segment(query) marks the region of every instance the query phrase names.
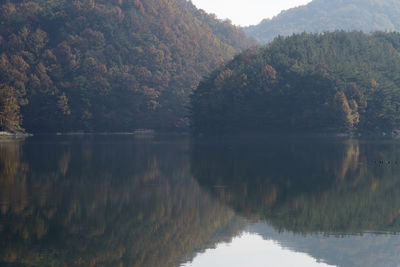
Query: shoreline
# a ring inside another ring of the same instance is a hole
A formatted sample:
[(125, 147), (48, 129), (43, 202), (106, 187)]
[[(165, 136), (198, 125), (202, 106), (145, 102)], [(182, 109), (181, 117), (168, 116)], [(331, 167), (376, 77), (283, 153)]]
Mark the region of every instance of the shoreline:
[(33, 136), (33, 134), (27, 133), (15, 133), (4, 131), (0, 131), (0, 141), (7, 140), (19, 140), (24, 139), (28, 137)]
[[(338, 138), (375, 139), (400, 139), (400, 130), (395, 130), (388, 134), (384, 132), (274, 132), (251, 132), (229, 133), (216, 133), (210, 134), (194, 133), (189, 131), (175, 132), (165, 131), (167, 132), (159, 132), (152, 129), (139, 129), (131, 132), (86, 132), (82, 131), (72, 132), (37, 133), (36, 135), (74, 136), (97, 135), (129, 135), (139, 137), (152, 137), (162, 135), (177, 135), (190, 136), (196, 139), (221, 138), (237, 138), (250, 137), (254, 138), (277, 137), (289, 137), (304, 138), (308, 137), (315, 138), (320, 138), (327, 137)], [(23, 139), (34, 136), (34, 134), (21, 132), (16, 132), (0, 131), (0, 140), (8, 140)]]

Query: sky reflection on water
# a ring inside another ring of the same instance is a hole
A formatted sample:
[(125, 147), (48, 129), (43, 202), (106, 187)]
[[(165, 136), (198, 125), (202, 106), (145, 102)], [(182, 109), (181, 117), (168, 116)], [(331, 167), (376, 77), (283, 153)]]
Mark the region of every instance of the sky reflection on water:
[(309, 255), (305, 253), (297, 252), (284, 248), (275, 241), (271, 240), (264, 240), (260, 235), (252, 233), (244, 232), (240, 236), (233, 238), (230, 243), (221, 243), (216, 246), (216, 248), (208, 249), (204, 252), (198, 255), (191, 262), (185, 263), (180, 267), (208, 267), (212, 266), (217, 267), (222, 267), (226, 266), (235, 267), (260, 267), (273, 266), (290, 267), (295, 266), (299, 267), (328, 266), (334, 266), (321, 262), (319, 262)]

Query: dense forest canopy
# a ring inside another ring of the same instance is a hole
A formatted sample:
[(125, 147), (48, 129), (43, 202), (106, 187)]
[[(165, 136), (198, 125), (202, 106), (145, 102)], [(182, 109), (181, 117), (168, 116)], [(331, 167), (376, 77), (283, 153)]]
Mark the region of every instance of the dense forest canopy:
[(239, 51), (253, 44), (242, 32), (226, 21), (219, 21), (215, 17), (197, 9), (192, 3), (185, 0), (76, 0), (72, 1), (52, 0), (40, 0), (22, 1), (1, 1), (0, 10), (0, 130), (17, 131), (23, 128), (31, 132), (77, 131), (129, 131), (139, 128), (150, 128), (166, 130), (175, 130), (187, 126), (186, 111), (188, 97), (202, 76)]
[(325, 34), (302, 34), (277, 38), (268, 46), (246, 51), (215, 71), (202, 81), (192, 96), (191, 114), (193, 130), (198, 133), (279, 132), (295, 131), (300, 132), (383, 132), (390, 133), (400, 127), (400, 33), (377, 33), (369, 35), (358, 32), (349, 32), (339, 31)]
[(245, 32), (249, 35), (264, 43), (269, 42), (279, 35), (284, 36), (288, 36), (294, 33), (308, 32), (311, 33), (320, 33), (325, 31), (344, 30), (348, 31), (355, 30), (360, 30), (365, 32), (382, 31), (400, 31), (400, 2), (396, 0), (314, 0), (309, 4), (284, 11), (277, 16), (271, 19), (266, 19), (257, 25), (244, 28)]

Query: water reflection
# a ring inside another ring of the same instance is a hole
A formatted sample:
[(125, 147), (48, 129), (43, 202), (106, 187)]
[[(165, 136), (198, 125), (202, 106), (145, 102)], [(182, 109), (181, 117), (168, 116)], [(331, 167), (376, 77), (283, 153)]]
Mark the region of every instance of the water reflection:
[(225, 143), (218, 145), (214, 144), (212, 150), (208, 144), (195, 146), (192, 158), (192, 173), (203, 187), (208, 189), (221, 202), (233, 208), (236, 213), (252, 220), (262, 220), (271, 224), (277, 229), (303, 233), (325, 233), (338, 234), (388, 231), (397, 233), (400, 229), (400, 187), (399, 142), (372, 142), (353, 140), (303, 140), (275, 140), (262, 143)]
[(24, 143), (8, 143), (0, 145), (0, 203), (1, 207), (0, 224), (0, 245), (1, 265), (23, 264), (29, 266), (178, 266), (182, 256), (190, 254), (197, 247), (206, 243), (218, 229), (227, 226), (233, 215), (232, 210), (217, 203), (207, 194), (203, 194), (197, 183), (190, 175), (187, 153), (187, 142), (154, 144), (131, 139), (123, 140), (118, 139), (86, 137), (82, 139), (75, 137), (59, 140), (29, 140)]
[(206, 252), (200, 254), (191, 262), (186, 263), (181, 267), (199, 267), (220, 266), (241, 267), (245, 266), (258, 267), (272, 266), (291, 267), (295, 265), (297, 267), (310, 267), (319, 266), (317, 267), (332, 266), (322, 262), (319, 262), (310, 256), (304, 253), (295, 252), (288, 249), (284, 248), (279, 244), (271, 240), (266, 240), (258, 234), (254, 234), (246, 232), (240, 236), (236, 237), (229, 243), (224, 243), (218, 244), (216, 248), (207, 250)]
[(400, 238), (397, 234), (400, 229), (400, 143), (395, 141), (375, 141), (312, 139), (211, 140), (191, 141), (187, 138), (178, 137), (139, 139), (131, 136), (32, 137), (23, 142), (0, 143), (0, 266), (116, 266), (173, 267), (197, 260), (225, 243), (233, 245), (244, 232), (259, 238), (251, 242), (255, 248), (258, 243), (272, 242), (282, 247), (331, 265), (348, 266), (372, 266), (376, 264), (392, 266), (400, 257), (395, 251), (400, 247)]
[(398, 253), (400, 245), (400, 236), (387, 233), (374, 234), (376, 233), (368, 233), (348, 235), (327, 235), (323, 233), (315, 234), (297, 234), (289, 231), (281, 232), (277, 231), (272, 227), (264, 223), (259, 223), (247, 226), (246, 232), (255, 233), (262, 236), (264, 240), (273, 240), (283, 247), (295, 251), (305, 253), (321, 262), (337, 266), (346, 266), (350, 267), (357, 266), (398, 266), (400, 257)]

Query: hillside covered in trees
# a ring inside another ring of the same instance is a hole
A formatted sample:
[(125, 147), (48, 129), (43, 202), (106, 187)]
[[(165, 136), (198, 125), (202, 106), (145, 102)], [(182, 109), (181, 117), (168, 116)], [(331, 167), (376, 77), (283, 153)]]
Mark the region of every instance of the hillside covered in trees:
[(306, 5), (284, 11), (277, 16), (271, 19), (266, 19), (257, 25), (244, 28), (246, 33), (264, 43), (269, 42), (279, 35), (284, 36), (289, 36), (295, 33), (307, 32), (310, 33), (319, 33), (327, 31), (342, 30), (350, 31), (355, 30), (360, 30), (364, 32), (383, 31), (400, 31), (400, 2), (396, 0), (315, 0)]
[(335, 32), (322, 34), (301, 34), (285, 38), (281, 37), (276, 39), (268, 46), (246, 51), (215, 71), (202, 81), (192, 97), (191, 115), (193, 122), (193, 130), (198, 133), (283, 132), (293, 131), (298, 132), (383, 132), (390, 133), (400, 127), (400, 33), (378, 33), (367, 35), (360, 32)]
[(201, 77), (226, 59), (232, 58), (235, 53), (254, 44), (242, 32), (227, 22), (219, 20), (197, 9), (187, 0), (76, 0), (72, 1), (52, 0), (42, 0), (22, 1), (1, 1), (0, 14), (0, 130), (17, 131), (24, 128), (29, 132), (83, 131), (129, 131), (139, 128), (149, 128), (165, 130), (175, 130), (187, 126), (186, 109), (191, 91), (196, 87)]

